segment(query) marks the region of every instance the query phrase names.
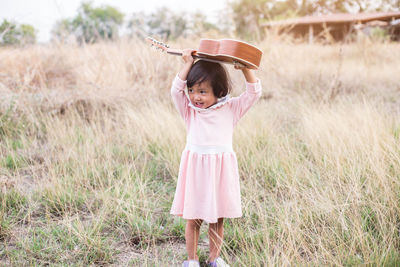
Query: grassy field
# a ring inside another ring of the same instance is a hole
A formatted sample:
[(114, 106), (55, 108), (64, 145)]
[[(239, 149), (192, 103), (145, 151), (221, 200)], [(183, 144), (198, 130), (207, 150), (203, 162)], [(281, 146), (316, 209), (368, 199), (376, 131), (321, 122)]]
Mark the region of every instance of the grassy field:
[[(185, 144), (185, 131), (183, 122), (174, 108), (169, 94), (170, 84), (182, 64), (179, 58), (161, 54), (137, 40), (82, 46), (58, 45), (0, 49), (0, 266), (177, 266), (185, 259), (184, 220), (169, 215), (177, 178), (180, 156)], [(223, 254), (232, 266), (400, 266), (400, 44), (364, 41), (352, 44), (319, 45), (299, 44), (271, 39), (257, 44), (264, 52), (261, 69), (256, 73), (263, 83), (263, 96), (238, 125), (234, 137), (234, 148), (238, 156), (244, 217), (226, 221)], [(234, 85), (234, 96), (243, 91), (244, 80), (239, 72), (228, 66)], [(206, 230), (203, 225), (199, 250), (201, 262), (205, 261), (208, 252)], [(196, 47), (197, 40), (180, 40), (175, 48)]]

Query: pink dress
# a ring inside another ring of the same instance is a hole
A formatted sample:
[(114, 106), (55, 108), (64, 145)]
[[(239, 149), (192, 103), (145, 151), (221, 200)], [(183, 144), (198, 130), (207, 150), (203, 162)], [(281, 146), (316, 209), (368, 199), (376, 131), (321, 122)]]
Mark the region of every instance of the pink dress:
[(184, 119), (187, 131), (187, 142), (186, 147), (182, 153), (176, 190), (170, 214), (178, 215), (186, 219), (202, 219), (209, 223), (216, 223), (218, 218), (233, 218), (242, 216), (238, 167), (236, 155), (232, 148), (232, 140), (233, 130), (238, 121), (249, 109), (261, 95), (261, 83), (246, 83), (246, 90), (238, 97), (229, 98), (229, 96), (222, 98), (214, 105), (206, 109), (197, 108), (191, 103), (185, 92), (186, 83), (177, 76), (172, 83), (171, 93), (173, 101), (182, 118)]

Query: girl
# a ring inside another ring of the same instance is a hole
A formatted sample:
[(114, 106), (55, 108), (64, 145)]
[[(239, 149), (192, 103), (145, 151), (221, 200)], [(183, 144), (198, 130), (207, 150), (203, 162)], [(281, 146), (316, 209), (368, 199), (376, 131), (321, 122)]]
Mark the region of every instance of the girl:
[[(186, 147), (182, 154), (177, 186), (171, 210), (171, 214), (180, 216), (187, 220), (185, 231), (186, 247), (189, 259), (183, 263), (183, 267), (193, 267), (200, 266), (198, 261), (197, 248), (200, 226), (203, 220), (209, 223), (209, 246), (210, 254), (208, 260), (209, 266), (228, 266), (220, 256), (224, 230), (223, 225), (223, 218), (234, 218), (242, 216), (240, 194), (239, 179), (236, 155), (232, 148), (232, 139), (233, 129), (239, 120), (249, 109), (261, 95), (261, 84), (252, 71), (240, 65), (235, 65), (235, 69), (241, 69), (246, 80), (246, 91), (238, 97), (230, 98), (228, 94), (231, 89), (230, 80), (227, 72), (221, 64), (200, 60), (193, 64), (194, 60), (191, 55), (194, 50), (184, 49), (182, 57), (185, 65), (174, 79), (171, 90), (172, 99), (178, 111), (185, 122), (187, 133), (187, 142)], [(185, 90), (186, 85), (188, 89), (186, 95)]]

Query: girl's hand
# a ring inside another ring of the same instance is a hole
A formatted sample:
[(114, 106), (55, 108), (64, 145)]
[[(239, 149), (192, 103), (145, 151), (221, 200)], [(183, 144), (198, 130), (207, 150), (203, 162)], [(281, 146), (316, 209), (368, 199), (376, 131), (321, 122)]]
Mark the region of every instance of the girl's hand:
[(196, 50), (190, 49), (184, 49), (182, 52), (182, 58), (186, 66), (187, 65), (192, 65), (194, 61), (194, 59), (192, 55), (192, 53)]
[(235, 61), (234, 64), (233, 63), (235, 69), (237, 69), (241, 70), (247, 82), (252, 83), (256, 83), (257, 81), (257, 79), (254, 73), (248, 68), (243, 64), (239, 62)]
[(243, 64), (237, 61), (234, 61), (234, 65), (233, 63), (235, 69), (239, 69), (242, 70), (246, 68), (247, 67)]
[(185, 64), (181, 70), (178, 75), (181, 80), (186, 80), (187, 78), (187, 76), (191, 68), (194, 61), (194, 58), (192, 57), (192, 53), (196, 50), (190, 49), (184, 49), (182, 52), (182, 58)]

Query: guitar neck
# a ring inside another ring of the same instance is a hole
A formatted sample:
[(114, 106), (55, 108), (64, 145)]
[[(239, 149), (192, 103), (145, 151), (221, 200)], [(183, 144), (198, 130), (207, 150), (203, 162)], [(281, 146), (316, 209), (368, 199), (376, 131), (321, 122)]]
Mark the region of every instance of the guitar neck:
[(181, 50), (173, 49), (168, 49), (165, 51), (169, 54), (178, 56), (182, 56), (182, 52)]
[[(191, 55), (195, 58), (196, 58), (210, 62), (217, 63), (233, 64), (233, 62), (229, 62), (218, 60), (208, 58), (197, 55), (195, 53)], [(181, 50), (173, 49), (169, 49), (165, 51), (169, 54), (178, 56), (182, 56), (182, 52)]]

